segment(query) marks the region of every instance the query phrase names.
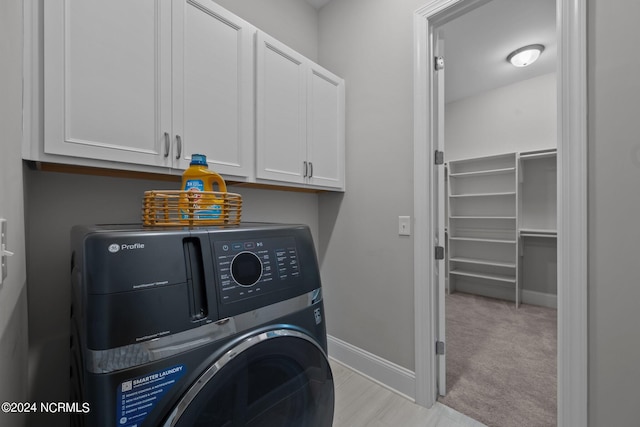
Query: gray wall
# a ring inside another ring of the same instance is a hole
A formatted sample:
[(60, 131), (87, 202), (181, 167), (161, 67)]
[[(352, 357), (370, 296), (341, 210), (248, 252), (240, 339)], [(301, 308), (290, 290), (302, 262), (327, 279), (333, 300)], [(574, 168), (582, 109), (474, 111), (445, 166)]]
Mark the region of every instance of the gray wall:
[(315, 8), (302, 0), (215, 0), (215, 2), (272, 36), (313, 61), (317, 62), (318, 50), (318, 14)]
[(347, 190), (344, 195), (324, 194), (320, 195), (320, 247), (328, 332), (338, 338), (406, 368), (414, 370), (414, 332), (413, 237), (398, 237), (398, 215), (412, 215), (413, 209), (413, 20), (413, 11), (423, 4), (425, 0), (337, 0), (322, 8), (319, 14), (319, 62), (346, 80), (346, 174)]
[[(8, 220), (8, 236), (7, 249), (16, 253), (13, 257), (7, 259), (8, 273), (6, 279), (0, 287), (0, 402), (27, 401), (27, 306), (24, 225), (22, 170), (21, 166), (22, 108), (22, 0), (5, 0), (0, 3), (0, 217)], [(6, 414), (0, 411), (0, 426), (22, 426), (25, 417), (21, 414)]]
[(588, 337), (589, 341), (589, 426), (637, 426), (640, 419), (639, 393), (640, 371), (638, 364), (640, 360), (640, 275), (638, 267), (640, 254), (640, 200), (638, 188), (640, 184), (640, 82), (638, 76), (640, 57), (628, 53), (637, 50), (637, 43), (640, 38), (637, 22), (640, 15), (640, 3), (636, 0), (614, 0), (606, 1), (588, 0), (588, 89), (589, 207), (588, 211), (589, 231)]

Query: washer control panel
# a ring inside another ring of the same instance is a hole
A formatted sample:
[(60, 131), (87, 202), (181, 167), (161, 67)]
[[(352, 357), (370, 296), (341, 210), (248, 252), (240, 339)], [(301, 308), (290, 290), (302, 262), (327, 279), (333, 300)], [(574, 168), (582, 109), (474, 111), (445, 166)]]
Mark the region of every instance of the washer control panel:
[(235, 241), (214, 241), (214, 247), (215, 259), (222, 303), (228, 303), (278, 290), (291, 285), (290, 281), (300, 276), (300, 269), (295, 237), (272, 237), (262, 239)]

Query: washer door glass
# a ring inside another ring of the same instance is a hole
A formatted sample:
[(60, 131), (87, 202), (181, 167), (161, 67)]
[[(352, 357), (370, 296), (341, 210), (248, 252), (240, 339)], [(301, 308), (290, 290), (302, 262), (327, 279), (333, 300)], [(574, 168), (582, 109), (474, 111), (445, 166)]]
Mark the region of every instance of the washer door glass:
[(332, 374), (327, 358), (321, 348), (308, 335), (290, 330), (278, 330), (252, 336), (228, 352), (219, 360), (208, 368), (177, 405), (164, 426), (196, 427), (227, 426), (289, 426), (330, 427), (333, 419), (334, 399), (334, 390)]

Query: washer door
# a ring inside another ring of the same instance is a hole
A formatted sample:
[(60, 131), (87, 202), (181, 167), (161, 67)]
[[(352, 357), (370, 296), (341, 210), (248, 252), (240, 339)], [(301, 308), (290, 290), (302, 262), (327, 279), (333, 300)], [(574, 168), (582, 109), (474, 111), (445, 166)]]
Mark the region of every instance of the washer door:
[(207, 369), (182, 398), (163, 426), (188, 427), (211, 426), (255, 426), (330, 427), (333, 419), (334, 401), (334, 390), (332, 374), (328, 361), (323, 351), (311, 337), (296, 330), (278, 329), (251, 336), (229, 351)]

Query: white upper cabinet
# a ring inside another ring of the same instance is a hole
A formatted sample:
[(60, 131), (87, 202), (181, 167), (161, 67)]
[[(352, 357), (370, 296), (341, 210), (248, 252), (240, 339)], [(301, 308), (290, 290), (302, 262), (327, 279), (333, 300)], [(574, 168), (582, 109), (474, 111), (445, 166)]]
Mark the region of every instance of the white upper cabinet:
[(256, 144), (257, 166), (257, 178), (337, 189), (344, 189), (344, 81), (266, 34), (257, 31), (257, 93), (257, 139)]
[(44, 153), (153, 165), (168, 165), (168, 157), (164, 157), (165, 141), (163, 133), (171, 128), (171, 7), (166, 1), (142, 0), (138, 1), (116, 0), (106, 2), (47, 0), (44, 5)]
[(248, 177), (252, 171), (251, 149), (253, 134), (253, 35), (256, 29), (211, 1), (155, 0), (94, 2), (53, 0), (45, 2), (45, 153), (183, 169), (187, 167), (192, 153), (206, 154), (211, 168), (223, 174)]
[(306, 179), (305, 171), (306, 155), (306, 120), (307, 98), (306, 83), (307, 77), (306, 58), (261, 31), (257, 34), (257, 101), (257, 142), (256, 146), (257, 164), (257, 177), (296, 183), (304, 183)]
[[(343, 80), (210, 0), (115, 0), (99, 2), (94, 0), (47, 0), (26, 4), (25, 21), (27, 31), (25, 76), (27, 101), (25, 121), (27, 130), (22, 156), (28, 160), (139, 171), (178, 174), (188, 167), (192, 153), (206, 154), (210, 168), (231, 180), (277, 185), (344, 191), (345, 173), (345, 88)], [(41, 88), (37, 77), (41, 71), (44, 84)], [(39, 99), (45, 99), (41, 117)], [(40, 10), (44, 25), (40, 27), (39, 14)]]
[(344, 109), (345, 101), (345, 81), (314, 63), (309, 67), (308, 80), (307, 141), (307, 157), (309, 164), (309, 179), (311, 184), (344, 189), (345, 159), (345, 113)]
[(223, 174), (247, 177), (253, 172), (252, 151), (254, 129), (253, 90), (253, 43), (254, 27), (209, 0), (179, 0), (174, 3), (174, 31), (173, 104), (173, 128), (175, 141), (173, 155), (177, 162), (176, 167), (183, 169), (187, 168), (192, 153), (206, 154), (211, 169)]

